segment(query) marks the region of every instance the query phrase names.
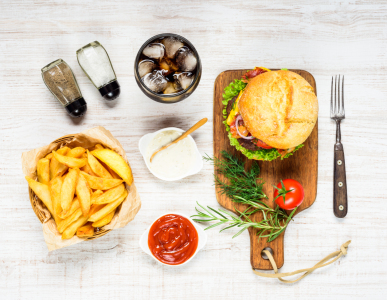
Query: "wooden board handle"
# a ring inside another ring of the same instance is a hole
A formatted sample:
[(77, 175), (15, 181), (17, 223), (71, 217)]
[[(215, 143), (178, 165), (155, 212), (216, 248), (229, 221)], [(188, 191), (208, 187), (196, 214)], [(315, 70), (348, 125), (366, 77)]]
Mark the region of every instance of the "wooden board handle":
[(343, 149), (339, 150), (335, 149), (334, 158), (334, 182), (333, 180), (334, 188), (334, 192), (333, 207), (335, 216), (339, 218), (344, 218), (347, 214), (348, 205), (347, 202), (347, 188), (346, 179), (345, 162), (344, 153)]
[(284, 232), (278, 237), (273, 241), (267, 244), (267, 238), (263, 238), (259, 239), (256, 233), (257, 233), (255, 229), (253, 230), (249, 230), (250, 238), (250, 244), (251, 250), (250, 255), (250, 259), (253, 269), (264, 270), (273, 270), (272, 265), (267, 257), (264, 258), (261, 251), (266, 250), (270, 251), (277, 266), (280, 268), (284, 265)]

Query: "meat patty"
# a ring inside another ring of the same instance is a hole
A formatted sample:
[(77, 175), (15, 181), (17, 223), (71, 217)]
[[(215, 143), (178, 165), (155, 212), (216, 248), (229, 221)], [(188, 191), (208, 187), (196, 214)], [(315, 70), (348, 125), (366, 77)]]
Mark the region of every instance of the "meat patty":
[(244, 138), (239, 138), (238, 141), (241, 146), (249, 150), (253, 151), (257, 151), (259, 148), (259, 147), (255, 145), (252, 141), (253, 140), (242, 139)]
[(238, 97), (238, 95), (234, 97), (228, 102), (226, 109), (227, 116), (229, 116), (230, 113), (233, 107), (233, 105)]

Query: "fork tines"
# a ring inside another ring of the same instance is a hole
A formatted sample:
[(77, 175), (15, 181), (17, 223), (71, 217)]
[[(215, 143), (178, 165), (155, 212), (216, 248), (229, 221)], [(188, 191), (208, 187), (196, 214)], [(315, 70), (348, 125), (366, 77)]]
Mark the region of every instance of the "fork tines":
[[(344, 102), (344, 75), (341, 77), (340, 75), (336, 75), (333, 77), (332, 75), (331, 92), (331, 106), (330, 117), (333, 119), (344, 119), (345, 117)], [(341, 88), (340, 90), (340, 86), (341, 84)]]

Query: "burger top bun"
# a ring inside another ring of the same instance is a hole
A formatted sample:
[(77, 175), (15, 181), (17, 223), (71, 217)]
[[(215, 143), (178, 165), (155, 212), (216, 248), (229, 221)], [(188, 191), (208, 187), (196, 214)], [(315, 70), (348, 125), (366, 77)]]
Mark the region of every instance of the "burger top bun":
[(271, 146), (280, 149), (286, 149), (295, 147), (301, 144), (309, 137), (316, 123), (318, 114), (318, 100), (310, 84), (302, 77), (294, 72), (281, 70), (282, 71), (273, 71), (264, 73), (249, 80), (249, 82), (238, 103), (240, 113), (249, 132), (255, 137), (261, 140)]

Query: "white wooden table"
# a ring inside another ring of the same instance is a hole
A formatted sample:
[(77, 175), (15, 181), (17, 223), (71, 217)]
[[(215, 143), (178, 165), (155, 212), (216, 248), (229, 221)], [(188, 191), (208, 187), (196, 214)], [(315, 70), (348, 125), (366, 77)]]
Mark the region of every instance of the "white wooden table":
[[(384, 1), (224, 1), (90, 1), (23, 1), (1, 0), (0, 5), (0, 129), (0, 299), (266, 299), (335, 299), (385, 299), (387, 290), (387, 220), (386, 216), (387, 148), (387, 6)], [(188, 266), (171, 269), (158, 264), (140, 250), (138, 243), (140, 236), (154, 218), (164, 212), (175, 211), (193, 215), (196, 201), (217, 208), (213, 184), (213, 167), (207, 163), (199, 174), (174, 183), (163, 182), (153, 177), (147, 169), (138, 150), (138, 141), (142, 135), (170, 125), (186, 129), (203, 117), (209, 117), (209, 123), (193, 135), (201, 152), (212, 154), (212, 116), (214, 80), (219, 73), (227, 69), (250, 68), (256, 66), (306, 69), (315, 76), (320, 107), (319, 118), (319, 158), (318, 195), (314, 205), (296, 217), (286, 232), (284, 272), (310, 267), (350, 238), (352, 242), (346, 257), (293, 285), (285, 285), (273, 279), (262, 279), (251, 272), (248, 233), (232, 240), (233, 230), (220, 233), (215, 229), (208, 231), (208, 244)], [(142, 201), (142, 209), (131, 224), (99, 239), (49, 253), (44, 242), (40, 223), (31, 208), (21, 168), (21, 153), (46, 144), (63, 135), (78, 132), (99, 125), (106, 127), (122, 144), (128, 155)], [(135, 83), (133, 65), (136, 53), (146, 39), (161, 32), (171, 32), (183, 35), (193, 43), (200, 54), (203, 66), (203, 74), (199, 87), (191, 97), (179, 104), (167, 105), (154, 102), (144, 96)], [(349, 207), (346, 219), (335, 219), (332, 209), (333, 150), (335, 127), (329, 116), (330, 85), (331, 75), (345, 73), (346, 112), (347, 118), (341, 126), (346, 157)], [(40, 73), (41, 67), (58, 58), (62, 58), (72, 67), (88, 105), (87, 115), (81, 120), (71, 120), (44, 85)], [(101, 42), (109, 53), (122, 88), (120, 99), (112, 104), (105, 103), (79, 66), (74, 52), (94, 39)]]

